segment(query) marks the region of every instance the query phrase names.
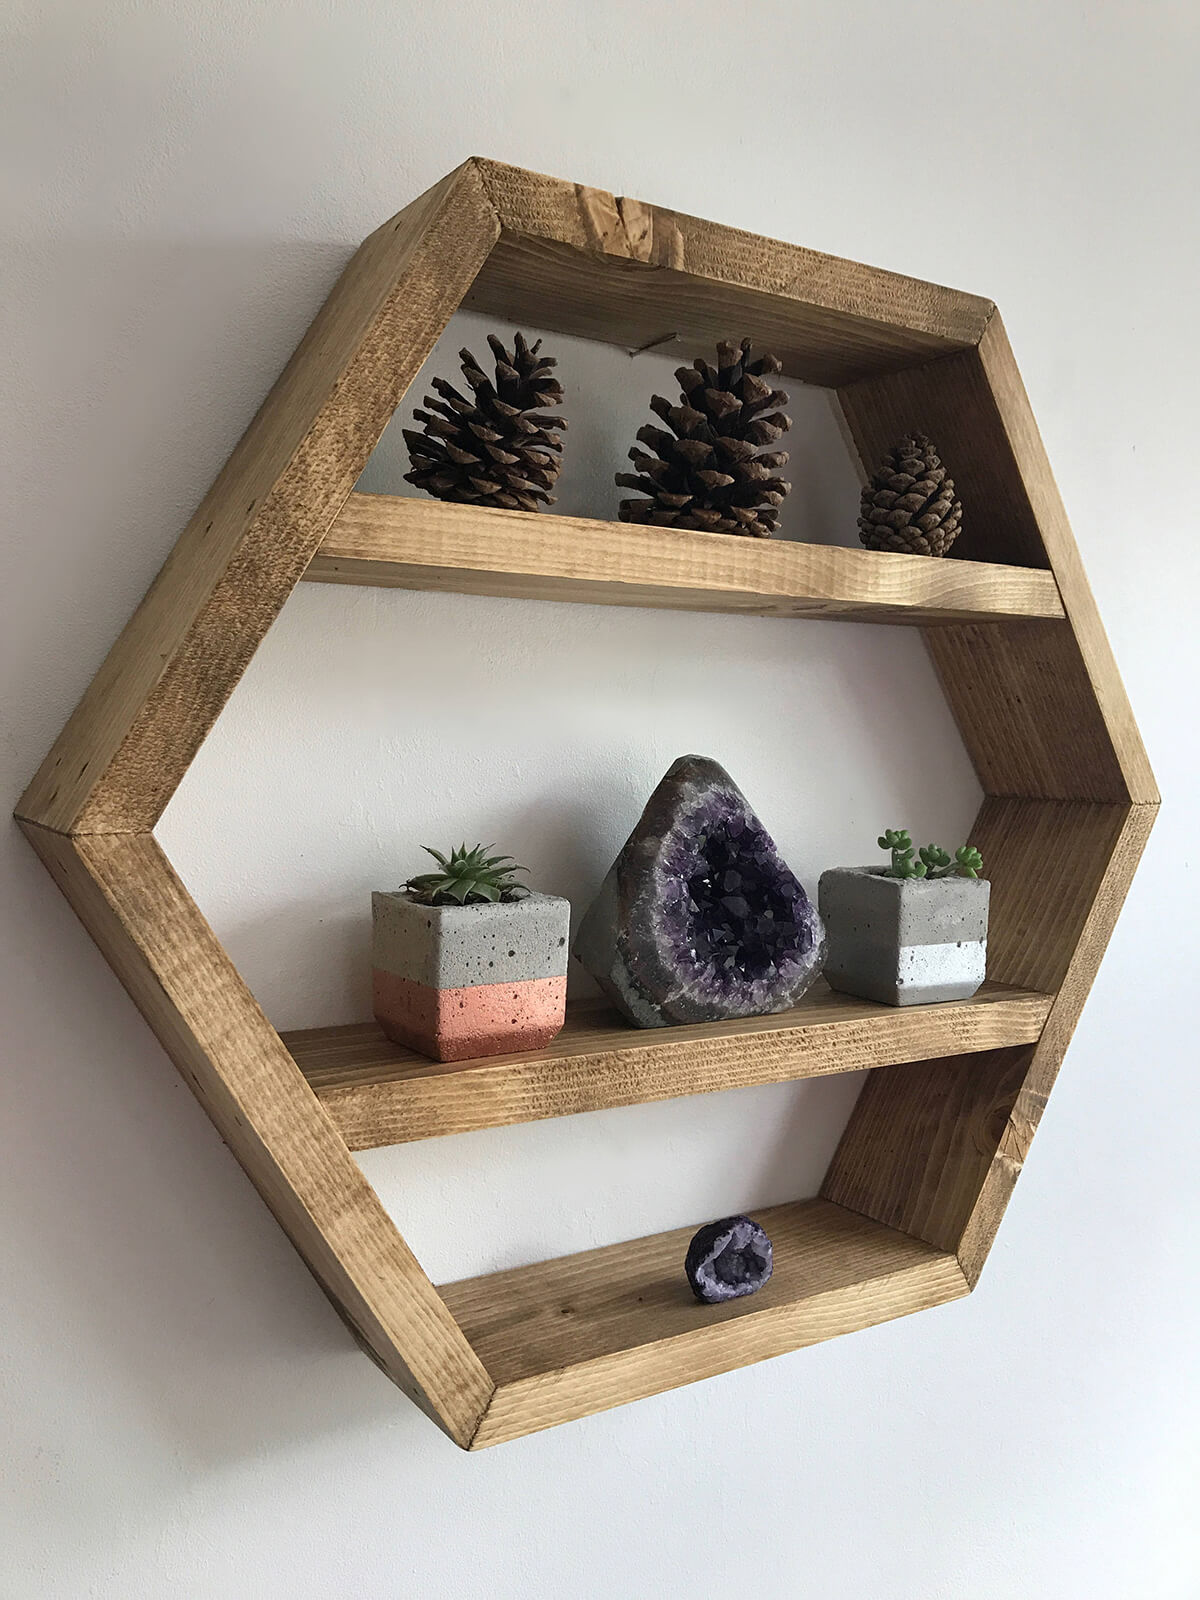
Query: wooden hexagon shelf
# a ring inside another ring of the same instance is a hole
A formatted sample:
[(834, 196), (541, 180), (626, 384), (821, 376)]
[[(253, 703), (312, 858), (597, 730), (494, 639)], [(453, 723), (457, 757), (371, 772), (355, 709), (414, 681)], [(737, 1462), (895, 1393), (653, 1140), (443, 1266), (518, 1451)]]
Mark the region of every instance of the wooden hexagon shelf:
[[(966, 1294), (977, 1279), (1154, 816), (1157, 794), (999, 317), (991, 302), (488, 161), (471, 159), (376, 232), (359, 249), (29, 787), (16, 812), (23, 828), (240, 1162), (355, 1335), (383, 1369), (463, 1447), (485, 1446)], [(280, 1039), (152, 837), (156, 822), (292, 587), (302, 578), (622, 604), (920, 624), (986, 796), (970, 838), (984, 851), (993, 885), (988, 985), (972, 1002), (899, 1011), (820, 992), (786, 1016), (644, 1034), (585, 1004), (549, 1050), (440, 1068), (387, 1044), (372, 1026), (316, 1030)], [(735, 332), (776, 349), (791, 377), (833, 389), (860, 459), (873, 463), (897, 437), (919, 428), (942, 443), (970, 510), (955, 558), (942, 561), (352, 494), (368, 456), (436, 339), (459, 304), (521, 323), (637, 347), (673, 331), (699, 348)], [(713, 1309), (693, 1304), (679, 1271), (688, 1229), (435, 1289), (351, 1157), (354, 1148), (631, 1102), (872, 1067), (818, 1197), (768, 1212), (778, 1270), (759, 1296)]]

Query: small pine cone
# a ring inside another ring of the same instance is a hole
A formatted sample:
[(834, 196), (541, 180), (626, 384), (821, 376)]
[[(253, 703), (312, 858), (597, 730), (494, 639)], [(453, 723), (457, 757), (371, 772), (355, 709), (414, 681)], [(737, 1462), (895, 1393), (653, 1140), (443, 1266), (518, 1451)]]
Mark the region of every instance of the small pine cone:
[(903, 552), (941, 557), (946, 554), (960, 531), (962, 505), (955, 495), (955, 487), (930, 440), (922, 434), (905, 437), (889, 452), (879, 470), (863, 490), (858, 528), (862, 545), (878, 550)]
[(562, 404), (563, 388), (550, 372), (558, 364), (553, 358), (539, 357), (540, 339), (530, 347), (518, 331), (511, 355), (495, 334), (487, 337), (496, 362), (494, 381), (489, 379), (468, 349), (459, 351), (463, 374), (471, 393), (468, 398), (442, 378), (431, 380), (440, 401), (427, 396), (414, 418), (424, 430), (403, 429), (413, 469), (404, 479), (442, 500), (532, 512), (555, 501), (550, 493), (561, 467), (561, 440), (554, 435), (568, 426), (564, 418), (543, 413), (543, 408)]
[(638, 473), (617, 473), (615, 481), (620, 486), (639, 490), (647, 497), (620, 502), (620, 520), (766, 538), (778, 529), (778, 508), (791, 485), (774, 474), (789, 460), (785, 452), (763, 452), (790, 427), (790, 418), (780, 409), (789, 399), (784, 391), (772, 388), (765, 376), (781, 372), (781, 363), (771, 354), (751, 360), (751, 341), (745, 338), (740, 345), (720, 341), (716, 369), (700, 358), (675, 373), (682, 390), (677, 406), (657, 395), (649, 406), (671, 431), (647, 424), (635, 436), (647, 449), (632, 448), (629, 453)]

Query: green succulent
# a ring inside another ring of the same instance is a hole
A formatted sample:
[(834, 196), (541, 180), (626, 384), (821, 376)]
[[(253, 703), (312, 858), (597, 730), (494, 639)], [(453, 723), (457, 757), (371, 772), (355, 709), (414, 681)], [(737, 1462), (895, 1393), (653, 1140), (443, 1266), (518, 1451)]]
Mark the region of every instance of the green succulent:
[(517, 864), (509, 856), (488, 856), (487, 852), (495, 847), (477, 844), (468, 851), (465, 842), (456, 850), (452, 849), (448, 857), (432, 847), (423, 847), (439, 864), (441, 870), (412, 878), (403, 886), (411, 898), (419, 903), (431, 905), (508, 902), (521, 898), (529, 893), (526, 886), (515, 881), (515, 873), (526, 873), (528, 869)]
[(979, 849), (968, 845), (959, 846), (953, 858), (940, 845), (930, 844), (915, 851), (909, 832), (902, 829), (887, 829), (877, 840), (879, 847), (891, 853), (891, 865), (883, 870), (883, 875), (904, 879), (938, 879), (956, 875), (971, 878), (978, 878), (984, 866)]

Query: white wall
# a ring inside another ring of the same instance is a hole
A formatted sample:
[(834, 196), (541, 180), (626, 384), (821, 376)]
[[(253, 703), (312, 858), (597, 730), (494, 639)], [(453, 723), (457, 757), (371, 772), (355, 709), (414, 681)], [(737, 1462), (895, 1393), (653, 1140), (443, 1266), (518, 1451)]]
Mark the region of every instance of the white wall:
[[(1194, 7), (818, 4), (755, 6), (293, 4), (10, 7), (0, 99), (7, 135), (4, 423), (11, 438), (1, 631), (4, 791), (14, 800), (359, 237), (469, 153), (480, 152), (994, 296), (1002, 306), (1167, 803), (980, 1288), (970, 1300), (469, 1458), (458, 1453), (361, 1357), (14, 828), (0, 853), (0, 1218), (0, 1600), (210, 1600), (741, 1596), (862, 1600), (1193, 1599), (1200, 1590), (1197, 1535), (1196, 1052), (1185, 991), (1199, 954), (1190, 802), (1197, 796), (1194, 457), (1200, 32)], [(690, 747), (725, 759), (804, 878), (859, 854), (886, 821), (961, 835), (979, 793), (915, 639), (905, 631), (307, 587), (291, 599), (161, 825), (163, 840), (277, 1024), (302, 1025), (364, 1014), (365, 894), (412, 871), (416, 844), (482, 831), (518, 852), (546, 887), (585, 898), (669, 759)], [(626, 1110), (369, 1154), (362, 1164), (436, 1278), (480, 1271), (812, 1191), (857, 1084), (848, 1078)], [(573, 422), (562, 509), (605, 515), (616, 497), (608, 478), (677, 356), (638, 357), (556, 338)], [(796, 394), (790, 536), (849, 540), (856, 484), (820, 395)], [(461, 315), (429, 363), (443, 373), (485, 326)], [(394, 489), (402, 463), (387, 437), (366, 481)]]

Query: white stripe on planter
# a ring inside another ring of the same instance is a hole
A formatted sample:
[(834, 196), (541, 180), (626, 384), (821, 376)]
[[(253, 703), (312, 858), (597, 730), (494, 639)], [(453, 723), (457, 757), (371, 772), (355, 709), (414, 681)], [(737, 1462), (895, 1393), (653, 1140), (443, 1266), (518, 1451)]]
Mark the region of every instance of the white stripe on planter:
[(985, 977), (987, 939), (969, 941), (902, 946), (898, 951), (897, 975), (901, 989), (943, 989), (949, 986), (981, 985)]

